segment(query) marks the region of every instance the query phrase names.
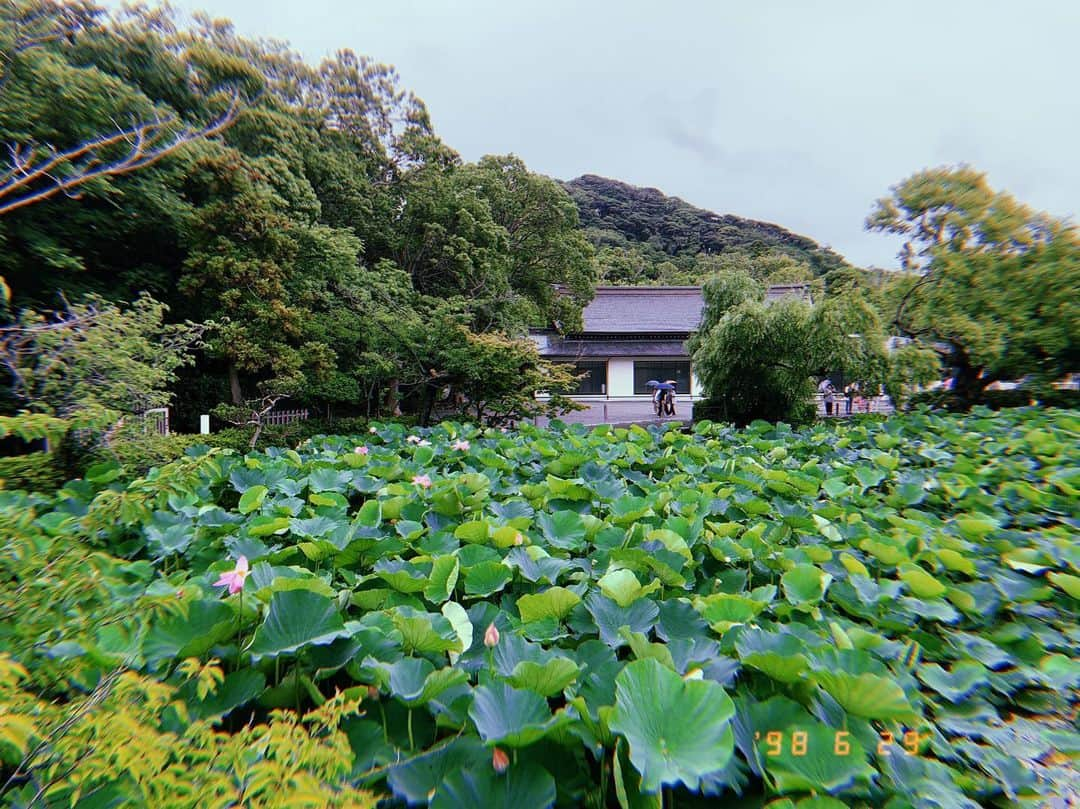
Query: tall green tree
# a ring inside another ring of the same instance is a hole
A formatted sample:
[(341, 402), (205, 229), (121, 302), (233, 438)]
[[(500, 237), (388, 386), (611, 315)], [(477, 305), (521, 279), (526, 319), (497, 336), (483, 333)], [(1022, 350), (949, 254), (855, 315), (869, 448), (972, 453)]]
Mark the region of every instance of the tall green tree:
[(900, 333), (937, 352), (954, 381), (954, 391), (964, 401), (975, 402), (989, 383), (1031, 375), (1043, 380), (1056, 379), (1080, 366), (1080, 234), (1075, 226), (1025, 205), (1006, 192), (992, 189), (984, 174), (966, 166), (930, 169), (916, 173), (893, 188), (890, 195), (879, 200), (866, 222), (868, 229), (899, 235), (905, 239), (900, 256), (907, 272), (890, 289), (892, 326)]

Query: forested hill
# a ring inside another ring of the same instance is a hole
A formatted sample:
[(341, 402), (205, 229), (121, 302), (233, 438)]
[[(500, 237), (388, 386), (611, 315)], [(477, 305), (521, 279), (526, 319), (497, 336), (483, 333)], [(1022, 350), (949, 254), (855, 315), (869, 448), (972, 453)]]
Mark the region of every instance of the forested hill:
[(809, 265), (814, 275), (821, 275), (846, 263), (841, 257), (807, 237), (793, 233), (778, 225), (704, 210), (653, 188), (644, 188), (593, 175), (584, 175), (562, 184), (577, 204), (582, 227), (598, 251), (605, 280), (615, 283), (694, 282), (711, 269), (711, 262), (703, 261), (707, 257), (734, 253), (754, 255), (780, 252)]

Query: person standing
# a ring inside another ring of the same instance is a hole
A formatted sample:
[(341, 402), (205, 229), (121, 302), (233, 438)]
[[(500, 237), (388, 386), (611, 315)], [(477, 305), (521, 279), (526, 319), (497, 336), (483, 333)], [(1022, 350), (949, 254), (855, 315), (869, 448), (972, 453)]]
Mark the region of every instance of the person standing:
[(831, 381), (827, 377), (819, 384), (818, 388), (822, 395), (826, 414), (826, 416), (832, 416), (836, 390)]
[(859, 390), (858, 382), (851, 382), (844, 389), (844, 394), (846, 402), (846, 408), (845, 412), (849, 417), (852, 413), (853, 400), (858, 396)]

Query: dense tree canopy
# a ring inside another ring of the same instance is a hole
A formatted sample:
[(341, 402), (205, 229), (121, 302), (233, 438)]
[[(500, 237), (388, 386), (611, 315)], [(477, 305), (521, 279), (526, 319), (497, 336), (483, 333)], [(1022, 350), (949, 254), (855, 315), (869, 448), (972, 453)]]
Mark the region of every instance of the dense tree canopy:
[(963, 166), (920, 171), (892, 189), (891, 195), (879, 201), (867, 221), (867, 228), (905, 236), (901, 257), (908, 272), (896, 280), (889, 292), (892, 325), (902, 334), (936, 350), (955, 381), (954, 389), (963, 400), (972, 401), (994, 380), (1019, 378), (1029, 374), (1046, 381), (1080, 368), (1080, 236), (1075, 226), (1026, 206), (1007, 193), (991, 189), (984, 174)]
[[(173, 318), (218, 324), (193, 366), (180, 381), (188, 393), (178, 404), (187, 423), (219, 402), (275, 392), (309, 404), (368, 413), (386, 403), (385, 390), (396, 391), (389, 404), (424, 410), (432, 370), (442, 363), (421, 325), (449, 313), (474, 336), (488, 332), (519, 339), (530, 325), (576, 324), (593, 288), (592, 248), (580, 232), (575, 204), (556, 182), (533, 174), (515, 157), (492, 157), (467, 165), (435, 135), (423, 102), (402, 88), (393, 68), (344, 50), (313, 67), (284, 45), (238, 37), (229, 23), (197, 15), (191, 27), (181, 27), (170, 10), (137, 6), (110, 14), (93, 1), (18, 0), (0, 13), (0, 142), (36, 159), (78, 151), (61, 173), (79, 171), (78, 159), (123, 161), (131, 137), (99, 142), (142, 125), (155, 126), (167, 151), (133, 170), (89, 177), (77, 188), (0, 216), (0, 274), (12, 288), (11, 319), (22, 309), (48, 310), (91, 293), (119, 303), (146, 292), (169, 307)], [(556, 295), (556, 283), (572, 293)]]

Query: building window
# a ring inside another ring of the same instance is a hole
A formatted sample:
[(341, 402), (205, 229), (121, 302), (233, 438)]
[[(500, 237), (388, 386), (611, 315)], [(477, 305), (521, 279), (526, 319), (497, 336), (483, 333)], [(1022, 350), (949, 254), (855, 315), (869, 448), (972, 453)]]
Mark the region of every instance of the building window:
[(650, 380), (662, 382), (669, 380), (675, 380), (677, 394), (689, 394), (691, 390), (691, 362), (684, 361), (644, 360), (634, 362), (634, 393), (638, 395), (652, 393), (645, 383)]
[(577, 390), (573, 391), (573, 395), (605, 395), (607, 391), (607, 361), (580, 361), (573, 363), (576, 375), (585, 372), (587, 375), (579, 381)]

